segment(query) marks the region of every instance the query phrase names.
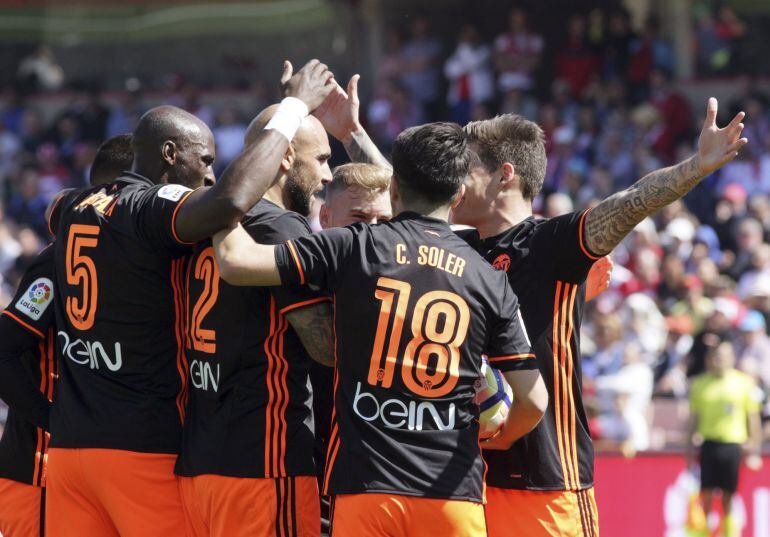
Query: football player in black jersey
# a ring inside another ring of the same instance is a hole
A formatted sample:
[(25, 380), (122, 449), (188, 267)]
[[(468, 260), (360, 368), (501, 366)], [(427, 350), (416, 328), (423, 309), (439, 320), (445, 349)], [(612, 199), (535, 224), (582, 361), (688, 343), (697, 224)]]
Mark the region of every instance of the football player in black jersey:
[(613, 195), (589, 211), (568, 214), (550, 219), (534, 218), (531, 203), (540, 191), (545, 177), (546, 157), (543, 132), (536, 124), (519, 116), (507, 115), (468, 124), (465, 128), (471, 146), (479, 158), (470, 169), (463, 201), (453, 210), (452, 221), (478, 228), (481, 238), (480, 252), (497, 269), (506, 273), (521, 302), (521, 309), (551, 399), (546, 415), (537, 427), (507, 451), (484, 453), (489, 467), (487, 517), (491, 537), (500, 537), (517, 533), (530, 536), (598, 536), (598, 522), (593, 491), (593, 450), (581, 393), (582, 384), (579, 335), (586, 290), (586, 277), (595, 261), (608, 253), (642, 220), (686, 194), (705, 177), (734, 158), (747, 139), (741, 138), (743, 113), (738, 114), (724, 130), (716, 126), (717, 100), (710, 98), (696, 155), (678, 165), (652, 172), (627, 189)]
[[(332, 315), (329, 296), (302, 287), (244, 288), (231, 286), (220, 279), (210, 240), (198, 242), (188, 264), (185, 280), (187, 317), (193, 325), (185, 348), (190, 370), (189, 397), (183, 430), (182, 450), (175, 469), (180, 478), (184, 507), (196, 537), (279, 536), (318, 537), (320, 529), (319, 496), (314, 463), (313, 399), (308, 384), (311, 357), (328, 369), (333, 363)], [(369, 160), (383, 159), (373, 144), (366, 144), (366, 132), (355, 128), (358, 116), (352, 117), (350, 101), (339, 87), (321, 108), (323, 123), (313, 115), (306, 117), (279, 165), (274, 183), (240, 223), (254, 240), (268, 244), (277, 244), (311, 234), (307, 218), (313, 196), (333, 179), (328, 164), (331, 151), (324, 124), (344, 128), (345, 118), (353, 118), (346, 127), (356, 131), (357, 139), (345, 144), (353, 159), (363, 155)], [(247, 129), (245, 144), (251, 145), (275, 115), (279, 105), (272, 105), (260, 113)]]
[(52, 438), (48, 469), (50, 480), (46, 510), (49, 536), (85, 535), (162, 536), (181, 534), (185, 524), (178, 484), (173, 468), (180, 445), (188, 371), (183, 347), (194, 325), (185, 321), (184, 274), (191, 245), (239, 221), (275, 180), (275, 172), (303, 119), (321, 104), (333, 89), (332, 74), (325, 65), (313, 59), (294, 75), (287, 61), (282, 78), (286, 98), (255, 142), (244, 149), (212, 187), (203, 186), (213, 182), (214, 141), (210, 129), (196, 117), (173, 106), (153, 108), (142, 117), (133, 133), (133, 169), (109, 184), (64, 195), (50, 216), (51, 229), (55, 232), (55, 302), (61, 372), (51, 416)]
[[(45, 533), (45, 497), (47, 450), (50, 439), (48, 417), (58, 366), (54, 349), (55, 332), (53, 318), (53, 248), (49, 246), (41, 252), (26, 271), (11, 304), (0, 316), (0, 395), (10, 406), (0, 445), (0, 533), (9, 537), (40, 537)], [(130, 135), (119, 135), (106, 141), (99, 147), (90, 171), (90, 184), (97, 185), (112, 181), (124, 170), (130, 169), (133, 159)]]
[(484, 495), (483, 466), (478, 441), (478, 408), (473, 401), (483, 354), (502, 371), (517, 394), (503, 428), (487, 442), (490, 447), (505, 448), (536, 424), (545, 406), (544, 388), (508, 282), (451, 230), (447, 220), (451, 205), (459, 201), (471, 156), (461, 129), (455, 124), (439, 123), (405, 130), (394, 143), (391, 197), (397, 218), (374, 226), (360, 224), (326, 231), (275, 247), (257, 245), (240, 227), (214, 236), (215, 250), (223, 278), (237, 285), (309, 284), (332, 293), (335, 319), (335, 405), (324, 479), (325, 492), (334, 496), (331, 536), (445, 535), (453, 537), (486, 535), (482, 504)]

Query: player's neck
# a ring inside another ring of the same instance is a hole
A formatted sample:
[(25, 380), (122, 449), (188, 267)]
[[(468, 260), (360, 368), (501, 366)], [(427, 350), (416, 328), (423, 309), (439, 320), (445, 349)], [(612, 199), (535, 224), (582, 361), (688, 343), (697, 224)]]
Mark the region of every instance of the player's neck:
[(417, 206), (411, 206), (403, 205), (400, 212), (414, 212), (427, 217), (445, 221), (448, 222), (449, 220), (450, 206), (442, 206), (433, 208), (429, 208)]
[(285, 204), (283, 198), (283, 194), (281, 186), (281, 181), (278, 181), (264, 193), (263, 199), (267, 200), (282, 208), (282, 209), (286, 209)]
[(498, 198), (495, 202), (491, 215), (487, 218), (483, 220), (476, 226), (479, 234), (482, 239), (495, 236), (504, 232), (518, 224), (533, 214), (531, 201), (526, 200), (519, 196), (509, 196), (511, 197)]

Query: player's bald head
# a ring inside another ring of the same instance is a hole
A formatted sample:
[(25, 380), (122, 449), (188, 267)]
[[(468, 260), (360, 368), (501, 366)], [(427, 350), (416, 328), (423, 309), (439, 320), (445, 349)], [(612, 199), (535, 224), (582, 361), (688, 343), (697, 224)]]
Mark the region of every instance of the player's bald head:
[(215, 156), (214, 136), (208, 126), (196, 116), (174, 106), (160, 106), (150, 110), (143, 115), (133, 133), (133, 144), (134, 156), (133, 171), (145, 176), (155, 183), (165, 183), (180, 184), (193, 189), (206, 184), (213, 184), (214, 180), (212, 166)]
[[(305, 215), (309, 215), (312, 205), (313, 197), (321, 191), (324, 185), (331, 181), (332, 175), (328, 163), (331, 153), (328, 136), (321, 122), (311, 115), (304, 118), (285, 154), (279, 172), (283, 179), (278, 182), (285, 207), (290, 210)], [(280, 105), (275, 104), (267, 107), (256, 116), (249, 126), (244, 138), (245, 145), (250, 146), (257, 141), (265, 127), (272, 118)]]
[[(280, 104), (273, 104), (262, 110), (252, 121), (248, 128), (244, 138), (244, 142), (246, 146), (250, 145), (255, 142), (258, 137), (275, 113)], [(315, 116), (309, 115), (302, 122), (292, 142), (295, 145), (301, 145), (306, 142), (315, 137), (325, 137), (326, 134), (322, 124)]]
[(156, 151), (165, 141), (171, 141), (179, 145), (184, 145), (190, 143), (206, 143), (208, 138), (213, 136), (208, 126), (193, 114), (174, 106), (165, 105), (150, 109), (140, 119), (133, 133), (133, 144), (135, 153), (139, 154), (145, 151)]

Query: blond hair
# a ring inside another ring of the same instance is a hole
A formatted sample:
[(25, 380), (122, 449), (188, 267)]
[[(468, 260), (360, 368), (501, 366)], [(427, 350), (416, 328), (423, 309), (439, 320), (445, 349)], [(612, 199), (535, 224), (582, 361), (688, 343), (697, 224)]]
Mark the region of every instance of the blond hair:
[(327, 188), (327, 200), (330, 194), (342, 191), (350, 187), (358, 187), (373, 195), (389, 189), (392, 171), (386, 168), (366, 163), (349, 163), (336, 167), (333, 171), (333, 179)]

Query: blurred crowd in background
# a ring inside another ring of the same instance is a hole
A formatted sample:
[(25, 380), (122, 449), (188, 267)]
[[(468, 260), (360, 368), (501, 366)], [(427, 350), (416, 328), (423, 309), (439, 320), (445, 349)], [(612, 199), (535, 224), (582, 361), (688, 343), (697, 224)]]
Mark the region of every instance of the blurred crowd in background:
[[(705, 102), (694, 108), (673, 82), (674, 54), (654, 17), (638, 28), (624, 10), (606, 13), (596, 10), (562, 21), (565, 39), (553, 54), (545, 54), (547, 44), (522, 8), (510, 11), (507, 31), (491, 39), (472, 25), (464, 25), (453, 42), (426, 18), (412, 17), (409, 24), (388, 31), (372, 95), (362, 103), (362, 120), (385, 153), (398, 133), (411, 125), (442, 119), (460, 123), (513, 112), (537, 121), (545, 129), (549, 162), (543, 195), (536, 202), (536, 211), (548, 217), (588, 207), (653, 170), (689, 157), (695, 149)], [(757, 397), (767, 402), (770, 391), (770, 240), (770, 108), (754, 80), (738, 77), (733, 99), (720, 103), (720, 125), (728, 122), (740, 109), (747, 113), (745, 134), (751, 142), (736, 161), (705, 181), (682, 202), (672, 205), (655, 218), (643, 222), (612, 255), (615, 265), (611, 288), (587, 306), (582, 337), (585, 385), (593, 434), (600, 448), (633, 451), (680, 446), (686, 441), (687, 395), (690, 378), (704, 370), (704, 354), (724, 339), (733, 343), (737, 366), (757, 379)], [(17, 87), (5, 89), (0, 100), (0, 304), (6, 306), (26, 265), (49, 239), (43, 212), (54, 194), (63, 188), (84, 186), (96, 148), (106, 138), (130, 131), (148, 105), (137, 80), (129, 80), (126, 91), (106, 102), (92, 83), (72, 86), (50, 50), (43, 46), (19, 62)], [(699, 76), (737, 75), (748, 61), (740, 47), (748, 29), (727, 6), (716, 10), (696, 6), (692, 13), (697, 41), (693, 44)], [(219, 172), (239, 152), (249, 119), (233, 107), (205, 104), (194, 87), (170, 75), (167, 91), (152, 100), (182, 106), (209, 124), (216, 136)], [(70, 101), (48, 122), (26, 96), (65, 89)], [(277, 97), (267, 89), (254, 97), (254, 111)]]

